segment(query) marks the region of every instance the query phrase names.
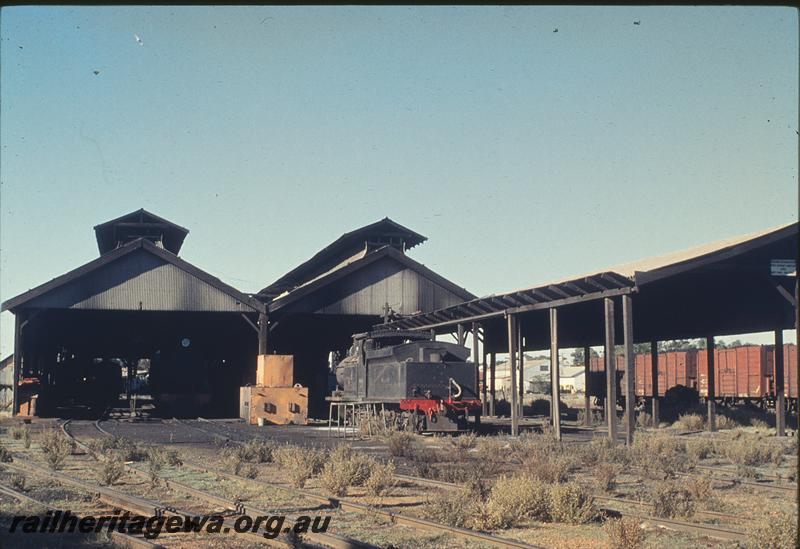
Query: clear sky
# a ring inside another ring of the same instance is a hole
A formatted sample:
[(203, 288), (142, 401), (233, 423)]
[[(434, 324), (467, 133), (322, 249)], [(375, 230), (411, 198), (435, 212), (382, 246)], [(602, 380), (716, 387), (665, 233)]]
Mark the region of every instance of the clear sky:
[[(181, 256), (243, 291), (256, 292), (348, 230), (387, 216), (429, 237), (411, 256), (478, 295), (510, 290), (797, 220), (798, 14), (791, 8), (695, 7), (142, 7), (8, 7), (0, 11), (0, 299), (7, 299), (97, 257), (93, 225), (142, 207), (191, 229)], [(0, 354), (11, 352), (13, 316), (0, 314)]]

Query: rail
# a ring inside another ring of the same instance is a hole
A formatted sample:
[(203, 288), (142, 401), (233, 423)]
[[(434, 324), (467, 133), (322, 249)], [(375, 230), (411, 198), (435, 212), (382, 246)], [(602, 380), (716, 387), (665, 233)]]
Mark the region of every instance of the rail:
[[(542, 549), (542, 548), (519, 541), (471, 530), (445, 525), (395, 511), (390, 511), (341, 498), (330, 497), (305, 490), (293, 488), (283, 485), (263, 482), (256, 479), (247, 479), (248, 482), (253, 483), (266, 489), (277, 489), (298, 497), (303, 497), (330, 507), (372, 516), (379, 516), (387, 519), (392, 523), (439, 533), (447, 533), (469, 541), (475, 541), (485, 543), (496, 547), (520, 549)], [(221, 477), (241, 481), (244, 477), (184, 459), (184, 464), (199, 470), (215, 474)], [(205, 431), (201, 428), (176, 420), (180, 425), (201, 431)], [(98, 425), (100, 431), (109, 436), (113, 435)], [(233, 440), (221, 435), (216, 437)]]
[[(734, 541), (743, 539), (746, 534), (739, 530), (713, 525), (706, 525), (690, 522), (645, 515), (641, 515), (629, 513), (620, 513), (614, 510), (608, 510), (614, 513), (648, 522), (655, 525), (685, 532), (703, 535), (727, 541)], [(449, 489), (458, 489), (459, 485), (442, 481), (421, 478), (408, 475), (394, 474), (396, 479), (421, 485)], [(242, 442), (229, 437), (181, 421), (177, 421), (182, 425), (205, 433), (212, 437), (238, 443)], [(714, 519), (725, 519), (739, 521), (743, 520), (743, 517), (708, 511), (699, 511), (698, 515)], [(650, 505), (636, 500), (624, 500), (620, 498), (611, 498), (603, 496), (594, 496), (599, 501), (605, 500), (610, 502), (614, 499), (616, 503), (624, 503), (636, 505)]]
[[(253, 506), (245, 506), (238, 502), (232, 502), (227, 499), (195, 488), (179, 481), (168, 479), (170, 488), (176, 488), (189, 494), (213, 504), (222, 506), (230, 511), (233, 516), (242, 515), (246, 512), (254, 515), (267, 516), (271, 514), (270, 512)], [(331, 534), (325, 534), (309, 532), (303, 536), (314, 544), (303, 544), (307, 547), (313, 547), (320, 546), (335, 549), (378, 549), (373, 545)], [(87, 445), (75, 437), (68, 429), (69, 420), (62, 425), (65, 434), (83, 448), (88, 450)], [(270, 545), (281, 547), (292, 546), (294, 542), (283, 535)], [(149, 478), (149, 474), (126, 463), (126, 469), (136, 475)], [(106, 436), (114, 436), (100, 427), (98, 419), (94, 424), (98, 431)], [(251, 534), (258, 537), (259, 541), (269, 543), (271, 541), (259, 534)]]

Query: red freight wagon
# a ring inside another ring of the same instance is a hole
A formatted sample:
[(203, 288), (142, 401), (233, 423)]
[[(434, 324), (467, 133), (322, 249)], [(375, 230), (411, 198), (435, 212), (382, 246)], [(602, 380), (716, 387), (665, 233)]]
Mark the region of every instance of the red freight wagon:
[[(664, 396), (667, 390), (677, 385), (693, 388), (697, 388), (697, 350), (675, 351), (658, 353), (658, 390), (659, 396)], [(653, 397), (651, 353), (646, 354), (636, 355), (636, 380), (636, 396)]]
[[(659, 353), (658, 375), (659, 389), (659, 396), (664, 396), (668, 389), (677, 385), (681, 385), (693, 388), (697, 388), (697, 351), (693, 350), (677, 351)], [(653, 392), (652, 383), (651, 355), (647, 353), (635, 355), (635, 394), (639, 397), (651, 397)], [(592, 357), (590, 364), (590, 370), (596, 372), (605, 372), (604, 357)], [(618, 372), (625, 372), (624, 356), (618, 355), (616, 359)], [(623, 374), (620, 386), (624, 390), (626, 380)]]
[[(589, 371), (589, 376), (586, 381), (586, 389), (590, 395), (599, 396), (604, 396), (606, 392), (605, 359), (603, 355), (597, 356), (592, 355), (590, 359)], [(618, 399), (622, 398), (625, 385), (624, 376), (624, 356), (616, 356), (617, 372), (617, 393)]]
[[(727, 349), (715, 349), (715, 398), (732, 401), (739, 400), (770, 400), (775, 398), (774, 365), (774, 345), (758, 346), (753, 345)], [(667, 390), (677, 385), (698, 389), (701, 396), (707, 396), (707, 354), (705, 350), (659, 352), (659, 396), (664, 396)], [(784, 385), (787, 398), (794, 399), (798, 398), (797, 377), (797, 345), (787, 343), (784, 347)], [(636, 355), (635, 360), (636, 373), (635, 390), (637, 397), (652, 397), (651, 354)], [(589, 389), (591, 394), (605, 394), (604, 356), (592, 356), (590, 362), (590, 373)], [(618, 397), (624, 396), (625, 379), (624, 357), (620, 355), (616, 356), (618, 374), (621, 378), (618, 387)]]
[[(784, 394), (787, 398), (796, 399), (798, 395), (797, 386), (797, 346), (794, 344), (785, 344), (783, 348), (784, 354)], [(769, 380), (769, 386), (768, 393), (773, 399), (776, 395), (775, 372), (774, 355), (771, 351), (770, 357), (773, 361), (770, 365), (771, 369), (768, 374)], [(769, 346), (771, 350), (773, 346)]]
[[(715, 349), (715, 398), (738, 400), (739, 399), (761, 399), (769, 395), (774, 368), (773, 345), (757, 346), (753, 345), (727, 349)], [(698, 357), (698, 367), (699, 391), (701, 396), (708, 396), (708, 361), (706, 352), (699, 352)]]

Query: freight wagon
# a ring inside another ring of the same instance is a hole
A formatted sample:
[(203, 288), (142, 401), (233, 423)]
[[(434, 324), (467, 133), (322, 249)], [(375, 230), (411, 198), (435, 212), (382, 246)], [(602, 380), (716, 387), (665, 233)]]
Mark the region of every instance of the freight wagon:
[[(755, 402), (765, 405), (770, 405), (774, 402), (776, 395), (774, 345), (757, 346), (753, 345), (727, 349), (716, 349), (714, 357), (715, 389), (715, 400), (733, 403), (742, 401)], [(798, 395), (796, 379), (797, 375), (797, 345), (786, 343), (783, 347), (784, 363), (784, 396), (791, 401), (797, 399)], [(708, 366), (707, 353), (698, 353), (698, 387), (700, 396), (708, 397)]]
[[(775, 374), (774, 345), (757, 346), (752, 345), (726, 349), (715, 349), (715, 399), (722, 402), (735, 403), (746, 401), (766, 406), (774, 405), (775, 395)], [(658, 395), (663, 397), (667, 390), (678, 385), (696, 389), (701, 397), (708, 397), (708, 366), (707, 353), (703, 350), (660, 352), (658, 360)], [(797, 380), (797, 345), (787, 344), (783, 347), (784, 357), (784, 393), (791, 408), (795, 408), (798, 395)], [(653, 398), (651, 353), (635, 355), (635, 393), (638, 401)], [(605, 367), (604, 356), (590, 358), (590, 370), (586, 388), (590, 394), (601, 398), (605, 397)], [(624, 404), (625, 370), (625, 357), (619, 354), (616, 358), (617, 376), (617, 397), (620, 404)]]

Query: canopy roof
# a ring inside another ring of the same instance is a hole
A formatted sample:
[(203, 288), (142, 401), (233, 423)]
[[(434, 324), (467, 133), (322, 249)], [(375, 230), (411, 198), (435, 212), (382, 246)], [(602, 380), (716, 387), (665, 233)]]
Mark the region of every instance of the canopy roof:
[(502, 319), (506, 314), (517, 314), (526, 328), (526, 349), (545, 348), (548, 337), (546, 309), (567, 306), (558, 328), (564, 332), (559, 339), (566, 345), (596, 345), (602, 342), (602, 298), (634, 293), (634, 337), (638, 341), (756, 332), (791, 326), (795, 276), (772, 276), (771, 265), (773, 260), (798, 260), (798, 222), (784, 226), (700, 246), (684, 251), (642, 260), (594, 273), (502, 294), (488, 296), (429, 313), (407, 317), (388, 324), (386, 328), (450, 330), (453, 324), (479, 322), (494, 328), (488, 337), (495, 349), (504, 345)]

